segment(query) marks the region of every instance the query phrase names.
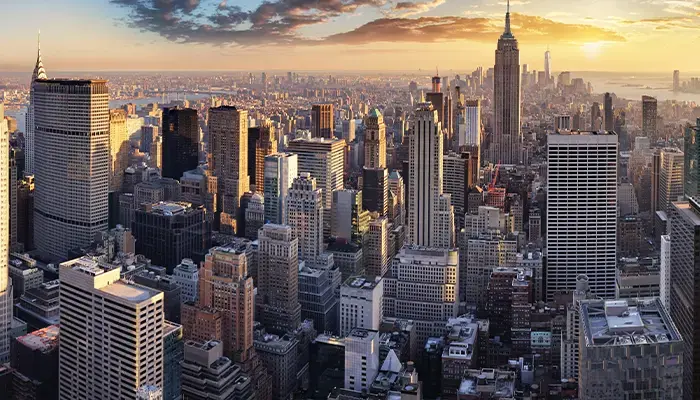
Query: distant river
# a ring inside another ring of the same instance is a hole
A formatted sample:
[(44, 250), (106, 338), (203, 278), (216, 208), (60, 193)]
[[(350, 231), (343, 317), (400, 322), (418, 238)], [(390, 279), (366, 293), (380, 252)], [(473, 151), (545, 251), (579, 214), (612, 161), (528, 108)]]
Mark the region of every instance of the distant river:
[[(664, 74), (643, 74), (621, 73), (589, 72), (571, 72), (572, 78), (582, 78), (593, 85), (594, 93), (601, 93), (608, 92), (615, 93), (618, 97), (632, 100), (641, 101), (642, 95), (647, 95), (655, 97), (660, 101), (670, 100), (695, 102), (700, 104), (700, 93), (685, 93), (679, 92), (675, 93), (671, 90), (672, 86), (672, 73)], [(681, 75), (681, 80), (689, 80), (691, 75), (685, 76)]]

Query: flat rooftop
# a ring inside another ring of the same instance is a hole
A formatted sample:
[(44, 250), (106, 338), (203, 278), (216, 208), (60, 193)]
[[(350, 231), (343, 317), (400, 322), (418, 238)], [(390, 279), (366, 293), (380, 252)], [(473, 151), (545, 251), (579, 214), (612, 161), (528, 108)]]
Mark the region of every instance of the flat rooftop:
[(123, 281), (117, 281), (100, 289), (101, 291), (134, 303), (139, 303), (148, 300), (163, 292), (153, 289), (143, 286), (134, 284), (130, 284)]
[(576, 130), (559, 130), (555, 132), (549, 134), (552, 135), (562, 135), (567, 136), (571, 135), (594, 136), (602, 136), (609, 135), (618, 136), (614, 131), (606, 131)]
[(663, 307), (659, 298), (650, 298), (611, 300), (586, 300), (581, 302), (580, 314), (586, 346), (623, 346), (651, 344), (681, 341), (681, 336), (671, 319), (669, 314)]
[(51, 325), (49, 326), (32, 332), (23, 336), (17, 338), (17, 341), (21, 343), (26, 347), (32, 350), (40, 351), (46, 353), (58, 347), (59, 343), (59, 331), (60, 329), (58, 325)]
[(343, 285), (351, 288), (358, 289), (372, 290), (378, 285), (379, 278), (373, 278), (365, 276), (352, 276), (347, 279), (343, 284)]
[(157, 213), (168, 216), (173, 215), (183, 214), (187, 209), (191, 207), (191, 203), (179, 202), (160, 202), (152, 205), (152, 212)]

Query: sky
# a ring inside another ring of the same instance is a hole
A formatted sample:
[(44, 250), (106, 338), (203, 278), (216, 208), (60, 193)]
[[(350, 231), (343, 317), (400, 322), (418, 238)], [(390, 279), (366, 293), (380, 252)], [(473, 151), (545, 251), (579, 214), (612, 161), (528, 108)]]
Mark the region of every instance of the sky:
[[(469, 72), (478, 66), (493, 66), (496, 41), (503, 30), (506, 0), (53, 0), (0, 0), (3, 17), (3, 56), (0, 60), (0, 71), (31, 71), (36, 57), (37, 33), (40, 29), (42, 54), (47, 71), (206, 70), (229, 71), (326, 71), (406, 71), (433, 70)], [(511, 0), (513, 32), (518, 40), (523, 64), (529, 64), (530, 70), (542, 70), (546, 48), (551, 49), (553, 70), (643, 72), (700, 71), (700, 0)]]

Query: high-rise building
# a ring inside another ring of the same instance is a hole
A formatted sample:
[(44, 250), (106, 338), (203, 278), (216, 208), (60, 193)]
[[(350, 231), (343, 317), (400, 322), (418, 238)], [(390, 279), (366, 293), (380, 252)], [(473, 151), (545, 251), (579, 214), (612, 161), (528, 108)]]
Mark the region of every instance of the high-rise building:
[(377, 213), (382, 216), (387, 216), (389, 209), (389, 185), (388, 180), (389, 174), (387, 168), (370, 168), (364, 167), (363, 172), (362, 190), (363, 196), (363, 208), (368, 211)]
[(477, 99), (475, 100), (465, 100), (465, 127), (464, 134), (459, 136), (459, 146), (475, 146), (480, 149), (481, 143), (481, 101)]
[(140, 149), (142, 152), (151, 153), (153, 143), (158, 136), (160, 136), (160, 127), (156, 125), (145, 125), (141, 127), (141, 138)]
[(292, 230), (293, 236), (298, 242), (299, 259), (309, 262), (314, 263), (323, 250), (324, 246), (323, 239), (323, 217), (324, 211), (322, 207), (321, 189), (316, 188), (316, 180), (307, 173), (301, 173), (300, 176), (294, 179), (287, 201), (287, 205), (288, 223)]
[(155, 138), (151, 146), (151, 149), (149, 153), (149, 161), (148, 165), (153, 168), (156, 168), (162, 171), (163, 167), (163, 136), (159, 135), (155, 137)]
[(9, 276), (10, 226), (10, 170), (7, 166), (9, 165), (9, 133), (7, 127), (7, 122), (4, 118), (4, 108), (0, 102), (0, 150), (0, 166), (4, 166), (0, 171), (0, 364), (9, 361), (10, 353), (10, 342), (11, 338), (10, 333), (13, 317), (13, 302), (12, 283)]
[(431, 104), (437, 115), (437, 120), (440, 124), (440, 134), (444, 128), (445, 130), (444, 115), (444, 94), (441, 88), (441, 78), (437, 75), (432, 78), (432, 90), (425, 95), (425, 100)]
[(301, 321), (301, 309), (298, 299), (298, 239), (294, 237), (292, 228), (284, 225), (266, 224), (260, 231), (258, 237), (259, 244), (258, 261), (258, 294), (256, 303), (259, 308), (259, 319), (267, 328), (283, 332), (296, 329)]
[(673, 75), (673, 91), (676, 92), (680, 91), (681, 86), (680, 79), (680, 71), (678, 70), (674, 70)]
[(660, 136), (657, 128), (657, 99), (650, 96), (642, 96), (642, 136), (655, 140)]
[(549, 49), (545, 52), (544, 59), (544, 69), (545, 77), (547, 81), (546, 83), (548, 86), (550, 82), (553, 82), (552, 69), (551, 70), (552, 67), (551, 62), (552, 64), (551, 53)]
[(58, 399), (58, 367), (59, 329), (58, 325), (52, 325), (16, 338), (13, 344), (11, 366), (14, 370), (14, 396), (8, 398), (19, 400), (40, 399)]
[(163, 399), (181, 399), (182, 373), (182, 363), (184, 359), (183, 326), (165, 320), (163, 330)]
[(254, 291), (253, 279), (248, 274), (247, 258), (244, 250), (234, 245), (216, 247), (210, 250), (206, 257), (200, 272), (198, 302), (198, 307), (215, 309), (219, 311), (223, 317), (223, 340), (224, 353), (232, 357), (235, 361), (244, 363), (250, 358), (253, 350), (253, 335)]
[(333, 139), (335, 126), (334, 123), (334, 113), (332, 104), (322, 104), (318, 105), (313, 105), (311, 113), (312, 115), (312, 138), (322, 138)]
[(164, 108), (162, 114), (162, 176), (167, 178), (178, 179), (187, 171), (194, 169), (199, 165), (199, 126), (197, 110), (186, 108)]
[(618, 136), (613, 132), (563, 132), (547, 135), (547, 156), (548, 164), (547, 175), (548, 189), (546, 206), (547, 282), (547, 299), (552, 299), (555, 293), (575, 289), (576, 276), (583, 273), (589, 277), (592, 294), (607, 298), (613, 298), (615, 294), (617, 211)]
[(576, 277), (576, 288), (572, 292), (570, 303), (567, 298), (566, 321), (565, 331), (562, 332), (562, 337), (560, 363), (561, 377), (564, 379), (577, 379), (579, 375), (579, 346), (580, 324), (580, 301), (595, 298), (591, 295), (588, 277), (585, 275), (580, 275)]
[(265, 221), (269, 223), (278, 224), (287, 224), (287, 209), (286, 204), (290, 189), (294, 180), (298, 175), (298, 158), (297, 154), (281, 153), (265, 156), (264, 179), (262, 185), (265, 204), (264, 208), (265, 212)]
[(240, 366), (224, 355), (223, 345), (220, 341), (212, 340), (205, 342), (190, 340), (184, 345), (184, 360), (182, 364), (182, 390), (183, 400), (205, 400), (213, 398), (239, 400), (254, 398), (254, 385), (251, 377), (245, 374)]
[(36, 147), (34, 114), (35, 110), (34, 101), (34, 84), (37, 79), (45, 80), (49, 78), (44, 67), (41, 52), (40, 42), (38, 39), (37, 48), (37, 57), (30, 84), (30, 91), (29, 104), (26, 115), (25, 149), (25, 172), (30, 173), (35, 173), (34, 169), (36, 156), (35, 155)]
[(407, 245), (394, 257), (390, 272), (383, 278), (384, 282), (384, 317), (390, 317), (413, 320), (416, 328), (416, 339), (418, 343), (424, 343), (428, 337), (441, 336), (444, 332), (445, 325), (448, 320), (457, 316), (459, 301), (459, 257), (457, 249), (445, 249)]
[(440, 124), (437, 118), (437, 112), (430, 103), (419, 104), (415, 114), (414, 125), (409, 137), (409, 180), (408, 191), (409, 205), (408, 220), (409, 242), (416, 245), (448, 248), (454, 245), (454, 219), (450, 195), (443, 194), (443, 141)]
[(304, 266), (299, 268), (298, 277), (298, 282), (299, 288), (298, 293), (299, 301), (301, 308), (301, 316), (304, 321), (309, 320), (313, 321), (313, 328), (319, 332), (338, 332), (339, 301), (336, 292), (337, 285), (332, 281), (334, 277), (330, 270), (313, 268)]
[(366, 168), (386, 168), (386, 128), (382, 114), (377, 108), (373, 108), (365, 119), (365, 123), (364, 166)]
[(405, 187), (403, 178), (398, 171), (394, 170), (389, 176), (389, 186), (390, 192), (396, 201), (395, 205), (392, 204), (394, 210), (390, 210), (390, 221), (396, 226), (402, 226), (405, 222), (406, 205), (405, 196)]
[(614, 117), (613, 102), (612, 95), (607, 91), (604, 96), (604, 131), (614, 131)]
[(378, 330), (383, 317), (383, 291), (384, 289), (383, 280), (379, 277), (350, 276), (342, 285), (340, 291), (340, 335), (343, 337), (347, 336), (354, 328), (358, 328)]
[(367, 275), (372, 276), (381, 277), (385, 275), (389, 268), (390, 259), (389, 248), (389, 243), (388, 220), (386, 217), (380, 217), (372, 220), (369, 224), (369, 229), (366, 242), (363, 251), (365, 258), (365, 270)]
[(593, 102), (591, 109), (591, 121), (590, 126), (591, 131), (598, 131), (602, 130), (604, 126), (603, 123), (603, 115), (600, 106), (599, 102)]
[[(120, 280), (120, 268), (108, 269), (88, 258), (81, 258), (59, 264), (59, 274), (61, 285), (60, 297), (61, 309), (59, 370), (59, 399), (64, 400), (80, 398), (113, 398), (136, 399), (136, 393), (142, 385), (163, 386), (163, 336), (164, 320), (162, 292)], [(130, 332), (122, 336), (116, 332)], [(94, 360), (102, 360), (99, 364)]]
[(349, 189), (338, 190), (333, 192), (333, 204), (331, 210), (331, 236), (347, 241), (357, 241), (361, 243), (362, 235), (367, 232), (370, 217), (369, 212), (363, 209), (363, 192)]
[(261, 332), (255, 336), (255, 346), (256, 352), (260, 355), (260, 359), (272, 378), (271, 383), (272, 400), (283, 400), (291, 398), (297, 386), (297, 374), (299, 371), (299, 351), (300, 344), (298, 339), (292, 334), (286, 334), (282, 336), (269, 334)]
[(33, 94), (35, 149), (35, 175), (36, 185), (34, 211), (36, 249), (61, 257), (65, 256), (69, 250), (90, 244), (96, 233), (107, 230), (108, 226), (109, 158), (109, 94), (106, 80), (48, 80), (40, 79), (35, 81)]
[(491, 144), (491, 162), (502, 164), (517, 164), (521, 163), (522, 139), (520, 128), (521, 95), (520, 84), (520, 63), (518, 42), (511, 31), (509, 5), (506, 15), (505, 30), (498, 40), (498, 45), (495, 55), (494, 78), (494, 127), (493, 140)]
[(671, 316), (677, 327), (683, 340), (683, 399), (688, 400), (700, 397), (700, 368), (697, 354), (700, 347), (700, 334), (696, 328), (698, 320), (695, 311), (700, 305), (700, 296), (697, 295), (699, 282), (692, 277), (698, 273), (700, 262), (699, 252), (700, 246), (700, 206), (696, 197), (690, 197), (687, 202), (679, 202), (673, 203), (668, 222), (670, 241), (670, 308)]
[(471, 166), (470, 153), (464, 153), (458, 154), (451, 152), (443, 156), (443, 192), (451, 195), (451, 204), (454, 208), (455, 222), (455, 227), (462, 227), (464, 223), (464, 216), (466, 212), (467, 200), (468, 193), (475, 183), (471, 181), (472, 175), (470, 168)]
[(338, 139), (315, 138), (311, 139), (296, 139), (291, 141), (287, 147), (287, 151), (291, 153), (296, 153), (298, 157), (298, 173), (309, 173), (311, 177), (315, 178), (319, 188), (322, 190), (323, 204), (323, 209), (330, 209), (332, 202), (332, 195), (333, 191), (343, 189), (344, 183), (343, 177), (344, 169), (345, 141)]
[(212, 222), (217, 208), (217, 198), (218, 184), (217, 179), (206, 166), (201, 165), (195, 169), (190, 171), (186, 171), (180, 179), (180, 191), (179, 200), (185, 202), (191, 203), (195, 205), (203, 205), (207, 212), (207, 217), (208, 221)]
[[(580, 339), (580, 366), (578, 378), (579, 388), (578, 397), (582, 400), (608, 400), (641, 397), (649, 395), (658, 399), (670, 399), (693, 398), (692, 394), (686, 395), (683, 383), (683, 375), (687, 365), (683, 359), (686, 355), (687, 350), (684, 346), (685, 337), (678, 329), (658, 298), (642, 298), (626, 300), (581, 300), (580, 313), (581, 328)], [(658, 362), (656, 357), (662, 357), (664, 362)], [(604, 364), (606, 368), (597, 368)]]
[(466, 268), (462, 269), (460, 288), (465, 290), (463, 297), (469, 305), (474, 306), (481, 313), (487, 305), (488, 286), (491, 274), (495, 268), (515, 266), (517, 253), (517, 241), (516, 236), (493, 232), (483, 232), (468, 239), (466, 259)]
[(250, 192), (245, 195), (250, 195), (250, 197), (245, 208), (244, 225), (243, 223), (244, 229), (243, 236), (251, 240), (256, 240), (257, 238), (258, 231), (265, 223), (264, 202), (264, 198), (261, 193), (257, 192), (252, 194)]
[[(656, 205), (657, 209), (651, 211), (662, 211), (666, 213), (670, 211), (673, 202), (682, 201), (684, 193), (684, 186), (683, 182), (684, 178), (684, 153), (677, 149), (671, 148), (666, 148), (661, 150), (659, 155), (660, 161), (658, 189)], [(652, 196), (656, 195), (652, 191)], [(651, 202), (654, 203), (653, 197)]]
[(354, 119), (347, 120), (342, 120), (342, 138), (348, 143), (354, 142), (356, 135), (356, 123)]
[(126, 123), (126, 113), (121, 109), (110, 110), (109, 119), (110, 163), (109, 161), (110, 173), (110, 192), (119, 191), (122, 187), (124, 171), (128, 166), (129, 160), (129, 155), (130, 147)]
[(671, 312), (671, 303), (670, 299), (671, 295), (671, 264), (670, 266), (671, 256), (670, 252), (671, 248), (671, 239), (669, 235), (661, 235), (660, 240), (660, 258), (659, 285), (659, 296), (665, 308)]
[(203, 206), (193, 206), (189, 203), (175, 202), (162, 202), (154, 204), (142, 204), (140, 209), (135, 211), (132, 227), (133, 234), (136, 239), (136, 253), (145, 255), (156, 265), (165, 266), (170, 273), (185, 257), (201, 261), (211, 242), (211, 226), (206, 220), (206, 212)]
[(250, 179), (250, 185), (255, 185), (257, 192), (263, 192), (264, 180), (265, 158), (269, 155), (277, 153), (277, 140), (275, 136), (275, 128), (268, 120), (261, 126), (248, 128), (248, 172)]
[[(209, 109), (208, 122), (210, 150), (210, 169), (217, 178), (219, 187), (218, 194), (221, 201), (217, 202), (220, 211), (233, 219), (237, 217), (240, 205), (240, 200), (244, 193), (249, 191), (248, 150), (248, 112), (232, 106), (221, 106)], [(225, 229), (221, 230), (231, 232), (236, 230), (234, 225), (231, 230)], [(222, 225), (226, 218), (222, 217)]]
[(695, 126), (689, 126), (685, 128), (684, 143), (684, 171), (685, 175), (684, 192), (686, 196), (698, 196), (700, 193), (700, 118), (698, 118)]
[(358, 392), (368, 392), (373, 382), (379, 371), (379, 332), (375, 330), (363, 329), (358, 327), (353, 329), (345, 339), (345, 375), (344, 388)]

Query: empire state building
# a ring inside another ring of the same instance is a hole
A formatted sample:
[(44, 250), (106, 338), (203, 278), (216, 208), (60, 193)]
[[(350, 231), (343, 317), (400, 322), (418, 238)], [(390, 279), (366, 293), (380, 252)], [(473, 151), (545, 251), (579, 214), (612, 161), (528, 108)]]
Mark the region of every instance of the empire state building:
[(521, 163), (522, 139), (520, 128), (520, 67), (518, 41), (511, 32), (509, 6), (508, 1), (504, 33), (500, 36), (495, 54), (494, 81), (494, 126), (493, 139), (491, 145), (491, 162), (505, 164), (517, 164)]

